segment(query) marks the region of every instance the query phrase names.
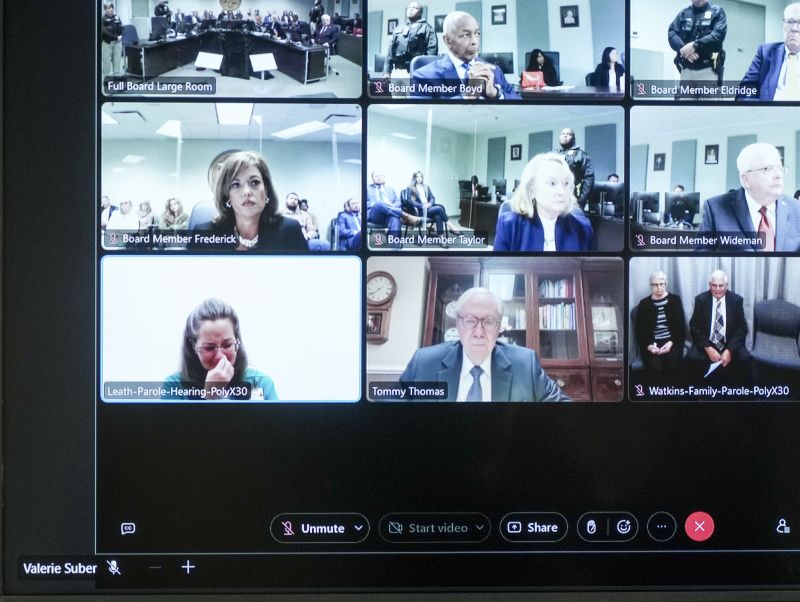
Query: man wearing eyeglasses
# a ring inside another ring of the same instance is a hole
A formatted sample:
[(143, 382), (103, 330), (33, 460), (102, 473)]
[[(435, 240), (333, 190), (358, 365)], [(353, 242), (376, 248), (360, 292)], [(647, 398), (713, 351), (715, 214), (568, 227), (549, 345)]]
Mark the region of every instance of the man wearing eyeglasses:
[(703, 218), (699, 233), (708, 235), (700, 250), (730, 250), (767, 252), (780, 251), (800, 251), (800, 202), (784, 194), (784, 169), (778, 149), (769, 143), (755, 143), (745, 147), (738, 155), (737, 162), (741, 185), (738, 190), (708, 199), (703, 206)]
[(783, 15), (783, 42), (770, 43), (761, 45), (739, 87), (757, 87), (757, 92), (740, 95), (736, 99), (799, 101), (800, 97), (800, 2), (795, 2), (785, 7)]
[(510, 346), (496, 340), (501, 330), (502, 305), (498, 297), (489, 289), (475, 287), (464, 292), (456, 303), (458, 341), (448, 342), (417, 350), (399, 380), (405, 386), (427, 383), (447, 383), (447, 397), (443, 401), (475, 402), (504, 401), (571, 401), (543, 370), (535, 351), (524, 347)]

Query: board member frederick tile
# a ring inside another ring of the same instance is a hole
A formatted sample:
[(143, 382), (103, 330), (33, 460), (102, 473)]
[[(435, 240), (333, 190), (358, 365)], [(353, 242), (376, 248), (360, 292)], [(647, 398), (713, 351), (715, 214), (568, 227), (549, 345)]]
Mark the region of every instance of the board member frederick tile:
[(497, 341), (501, 323), (502, 303), (490, 289), (475, 287), (464, 292), (456, 303), (458, 342), (448, 342), (417, 350), (399, 380), (405, 386), (421, 383), (447, 383), (447, 398), (442, 401), (571, 401), (544, 371), (535, 351), (523, 347), (507, 345)]

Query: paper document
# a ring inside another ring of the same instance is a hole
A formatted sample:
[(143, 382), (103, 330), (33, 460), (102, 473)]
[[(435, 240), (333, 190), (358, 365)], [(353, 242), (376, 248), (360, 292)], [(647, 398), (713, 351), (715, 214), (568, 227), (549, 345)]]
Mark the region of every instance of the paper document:
[(722, 362), (718, 361), (719, 362), (714, 362), (710, 364), (708, 370), (704, 376), (704, 378), (706, 378), (712, 373), (720, 366)]

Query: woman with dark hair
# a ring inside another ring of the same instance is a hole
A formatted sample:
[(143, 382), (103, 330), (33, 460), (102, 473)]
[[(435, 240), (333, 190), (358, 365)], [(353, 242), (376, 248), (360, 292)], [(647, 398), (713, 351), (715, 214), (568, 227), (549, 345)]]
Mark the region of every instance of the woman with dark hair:
[(471, 188), (471, 197), (476, 200), (480, 197), (480, 190), (479, 179), (477, 175), (473, 175), (470, 180)]
[(521, 175), (520, 182), (509, 203), (510, 209), (499, 214), (493, 248), (497, 251), (587, 251), (591, 249), (593, 234), (592, 226), (586, 217), (572, 213), (577, 204), (574, 194), (574, 177), (564, 157), (557, 153), (550, 152), (537, 155), (525, 166)]
[[(165, 399), (205, 399), (278, 400), (272, 379), (263, 373), (248, 366), (247, 356), (242, 341), (238, 318), (232, 307), (219, 299), (210, 298), (202, 302), (188, 315), (183, 336), (181, 370), (166, 378), (163, 385), (166, 390)], [(214, 389), (225, 389), (227, 393), (220, 393)]]
[(555, 67), (551, 59), (545, 55), (541, 49), (536, 48), (531, 52), (526, 69), (527, 72), (543, 72), (544, 84), (548, 86), (556, 86), (562, 84), (559, 80)]
[(189, 221), (189, 215), (184, 211), (182, 203), (179, 198), (171, 198), (166, 201), (164, 213), (161, 215), (160, 228), (164, 230), (177, 230), (186, 229)]
[(256, 153), (247, 150), (230, 153), (222, 162), (213, 178), (214, 198), (218, 216), (213, 222), (201, 225), (200, 229), (209, 229), (219, 234), (235, 234), (235, 249), (245, 251), (252, 249), (308, 251), (308, 246), (299, 223), (295, 220), (284, 218), (280, 213), (277, 193), (274, 188), (264, 159)]
[(603, 52), (601, 61), (597, 66), (594, 73), (594, 86), (610, 86), (618, 89), (624, 86), (624, 79), (625, 69), (618, 61), (618, 55), (617, 50), (613, 47), (606, 47)]
[(445, 224), (448, 222), (449, 218), (443, 206), (436, 204), (436, 200), (429, 186), (424, 183), (424, 177), (422, 171), (417, 171), (412, 176), (410, 183), (405, 192), (406, 200), (409, 213), (422, 217), (424, 211), (426, 211), (427, 218), (435, 223), (437, 234), (441, 235), (445, 233)]

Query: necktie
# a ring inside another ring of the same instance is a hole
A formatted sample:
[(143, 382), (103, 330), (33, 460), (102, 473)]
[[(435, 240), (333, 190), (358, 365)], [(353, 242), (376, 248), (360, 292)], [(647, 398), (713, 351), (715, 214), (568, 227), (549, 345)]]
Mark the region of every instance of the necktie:
[(798, 77), (800, 77), (800, 60), (798, 60), (798, 54), (789, 54), (787, 58), (786, 85), (784, 100), (800, 100), (800, 82), (798, 82)]
[(478, 366), (473, 366), (469, 373), (473, 376), (473, 382), (467, 393), (465, 401), (483, 401), (483, 395), (480, 378), (483, 372), (482, 368)]
[(764, 252), (771, 252), (775, 251), (775, 234), (774, 230), (769, 222), (767, 215), (767, 208), (762, 206), (759, 210), (761, 217), (758, 228), (758, 233), (761, 234), (763, 233), (765, 238), (765, 244), (762, 250)]
[(719, 350), (723, 349), (724, 337), (722, 332), (724, 325), (720, 307), (721, 307), (721, 300), (716, 300), (715, 303), (714, 328), (713, 327), (712, 343)]
[(469, 82), (469, 72), (470, 64), (469, 62), (465, 62), (461, 65), (465, 70), (465, 75), (463, 80), (462, 80), (464, 84), (468, 84)]

